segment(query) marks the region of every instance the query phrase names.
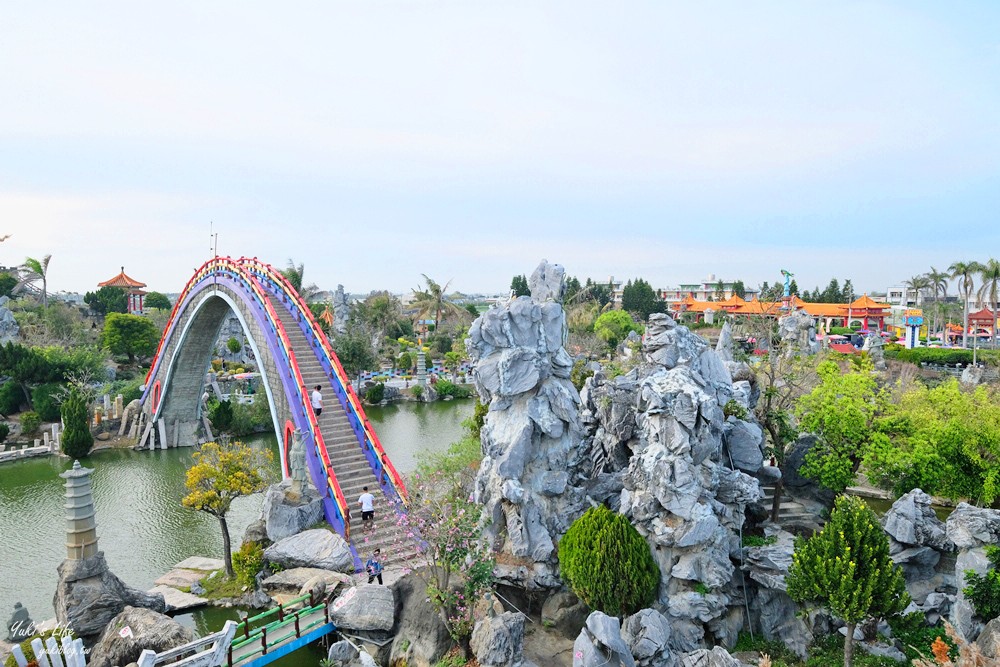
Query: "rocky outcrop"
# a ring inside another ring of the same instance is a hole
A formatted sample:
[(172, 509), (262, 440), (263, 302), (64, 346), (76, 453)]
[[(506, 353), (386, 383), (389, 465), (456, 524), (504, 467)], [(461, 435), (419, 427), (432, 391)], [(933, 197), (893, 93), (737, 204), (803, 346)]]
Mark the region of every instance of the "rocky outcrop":
[(574, 660), (574, 667), (605, 667), (609, 665), (619, 665), (623, 667), (635, 667), (635, 661), (628, 646), (622, 637), (619, 619), (608, 616), (601, 612), (596, 611), (591, 613), (573, 646)]
[(553, 628), (569, 639), (575, 638), (583, 627), (590, 612), (586, 605), (581, 601), (571, 591), (559, 591), (549, 596), (543, 604), (541, 612), (541, 620), (543, 625)]
[(511, 299), (484, 313), (473, 324), (465, 343), (474, 366), (473, 379), (482, 401), (489, 404), (489, 413), (481, 434), (484, 455), (475, 484), (475, 500), (484, 507), (483, 536), (495, 552), (506, 554), (496, 573), (500, 581), (531, 589), (561, 587), (556, 571), (555, 543), (584, 508), (583, 482), (593, 469), (581, 447), (582, 431), (579, 415), (579, 395), (569, 378), (573, 362), (563, 346), (566, 332), (565, 315), (558, 299), (562, 292), (562, 268), (543, 261), (529, 279), (533, 295)]
[(311, 485), (304, 484), (298, 497), (290, 493), (292, 482), (289, 478), (271, 486), (266, 491), (261, 513), (264, 521), (266, 535), (269, 540), (276, 542), (297, 534), (315, 525), (323, 520), (323, 511), (322, 498)]
[(985, 657), (996, 660), (1000, 664), (1000, 618), (995, 618), (988, 623), (979, 635), (976, 641), (977, 646)]
[[(196, 637), (192, 632), (169, 617), (147, 609), (128, 607), (112, 619), (91, 651), (88, 661), (89, 667), (111, 667), (125, 665), (136, 662), (144, 649), (161, 652), (192, 642)], [(126, 627), (131, 630), (122, 636), (121, 632)]]
[(331, 644), (327, 655), (328, 667), (376, 667), (377, 664), (374, 658), (366, 651), (359, 651), (353, 644), (345, 640)]
[(624, 620), (621, 630), (621, 637), (628, 646), (630, 652), (638, 665), (642, 667), (674, 667), (677, 661), (674, 655), (670, 652), (669, 643), (671, 632), (669, 622), (664, 615), (654, 609), (643, 609)]
[(699, 649), (681, 656), (680, 667), (746, 667), (744, 663), (731, 656), (724, 648), (718, 646), (711, 649)]
[(417, 573), (412, 573), (402, 577), (391, 586), (395, 600), (395, 623), (393, 627), (394, 638), (390, 649), (389, 664), (411, 667), (430, 667), (436, 664), (453, 644), (447, 629), (436, 610), (428, 600), (425, 585)]
[(369, 631), (375, 630), (388, 631), (393, 628), (395, 606), (392, 588), (374, 584), (362, 584), (346, 590), (335, 599), (331, 606), (330, 619), (336, 626), (352, 630)]
[(525, 618), (521, 613), (505, 612), (498, 615), (491, 614), (477, 622), (471, 637), (470, 648), (482, 667), (516, 667), (523, 662), (523, 651)]
[(307, 593), (318, 585), (323, 585), (326, 591), (333, 592), (338, 586), (352, 584), (351, 576), (342, 573), (316, 568), (291, 568), (279, 572), (263, 580), (261, 584), (266, 593), (273, 595), (281, 593), (298, 595)]
[(780, 641), (803, 659), (814, 636), (810, 627), (800, 615), (801, 608), (788, 596), (785, 578), (791, 565), (794, 548), (794, 538), (792, 534), (782, 530), (771, 530), (766, 534), (774, 539), (774, 543), (765, 546), (744, 548), (743, 568), (751, 584), (750, 613), (760, 631), (766, 639)]
[(816, 354), (819, 350), (820, 346), (816, 338), (816, 330), (813, 318), (803, 311), (795, 311), (779, 318), (779, 334), (782, 340), (790, 343), (786, 348), (788, 355), (803, 354)]
[(127, 607), (141, 607), (162, 613), (166, 611), (166, 605), (162, 595), (150, 595), (127, 586), (109, 570), (103, 552), (99, 552), (94, 556), (81, 560), (65, 560), (58, 568), (59, 579), (53, 602), (59, 624), (71, 628), (76, 635), (85, 639), (94, 638), (101, 633), (111, 621)]
[(902, 568), (906, 581), (907, 588), (917, 608), (928, 616), (929, 622), (934, 623), (943, 615), (947, 614), (955, 597), (956, 587), (953, 573), (938, 572), (938, 568), (942, 555), (954, 550), (954, 545), (948, 537), (944, 522), (938, 519), (931, 505), (931, 497), (919, 489), (914, 489), (897, 500), (882, 519), (882, 525), (889, 538), (891, 556), (894, 562)]
[(347, 325), (350, 314), (350, 307), (343, 285), (338, 284), (336, 290), (332, 296), (333, 330), (339, 334), (344, 334), (347, 330)]
[(963, 502), (959, 504), (946, 521), (946, 530), (947, 536), (958, 550), (955, 568), (955, 578), (958, 590), (955, 601), (951, 609), (951, 622), (962, 636), (969, 641), (974, 641), (983, 628), (985, 621), (991, 619), (981, 619), (975, 616), (974, 608), (963, 592), (965, 572), (970, 570), (982, 575), (990, 569), (990, 562), (985, 551), (985, 546), (1000, 543), (1000, 511), (976, 507)]
[(295, 568), (299, 567), (316, 568), (346, 573), (354, 573), (354, 558), (346, 541), (339, 535), (324, 529), (315, 529), (305, 531), (279, 541), (265, 549), (263, 556), (266, 561), (277, 564), (284, 568)]
[(7, 306), (10, 297), (0, 297), (0, 345), (4, 345), (8, 343), (16, 343), (19, 339), (19, 327), (12, 312)]

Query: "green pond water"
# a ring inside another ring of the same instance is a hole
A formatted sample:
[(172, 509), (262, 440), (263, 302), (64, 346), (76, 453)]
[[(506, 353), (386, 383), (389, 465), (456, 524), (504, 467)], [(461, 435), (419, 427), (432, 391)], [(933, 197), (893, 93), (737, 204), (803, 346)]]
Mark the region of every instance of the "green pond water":
[[(179, 503), (184, 494), (184, 474), (192, 459), (190, 447), (160, 451), (111, 450), (98, 452), (81, 463), (94, 469), (93, 482), (99, 542), (112, 571), (128, 584), (146, 591), (153, 586), (153, 581), (183, 559), (193, 555), (220, 557), (222, 542), (218, 521), (206, 514), (183, 509)], [(66, 458), (50, 457), (0, 464), (0, 625), (4, 626), (17, 600), (23, 603), (37, 622), (54, 616), (52, 601), (55, 589), (57, 567), (65, 556), (63, 481), (57, 476), (71, 466)], [(368, 414), (391, 460), (402, 474), (414, 469), (417, 454), (423, 450), (440, 450), (463, 436), (462, 421), (472, 415), (472, 400), (427, 404), (405, 403), (368, 409)], [(236, 500), (228, 518), (234, 545), (238, 545), (246, 526), (258, 517), (262, 494)], [(220, 628), (224, 620), (236, 617), (236, 610), (210, 608), (178, 619), (203, 634)], [(277, 443), (272, 433), (251, 439), (255, 446), (272, 450), (277, 462)], [(303, 656), (285, 658), (280, 664), (291, 667), (310, 654), (302, 650)]]

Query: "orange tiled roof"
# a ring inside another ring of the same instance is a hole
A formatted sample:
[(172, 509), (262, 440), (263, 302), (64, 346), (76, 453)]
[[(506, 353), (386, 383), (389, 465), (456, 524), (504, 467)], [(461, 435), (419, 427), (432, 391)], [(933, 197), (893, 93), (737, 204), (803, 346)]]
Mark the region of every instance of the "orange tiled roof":
[(129, 289), (132, 288), (141, 288), (146, 286), (146, 284), (135, 280), (128, 276), (124, 272), (124, 267), (121, 267), (122, 269), (118, 275), (106, 281), (98, 283), (99, 287), (109, 286)]
[(881, 310), (890, 308), (890, 304), (876, 302), (865, 294), (850, 304), (850, 308), (853, 310), (862, 310), (866, 309), (873, 310)]

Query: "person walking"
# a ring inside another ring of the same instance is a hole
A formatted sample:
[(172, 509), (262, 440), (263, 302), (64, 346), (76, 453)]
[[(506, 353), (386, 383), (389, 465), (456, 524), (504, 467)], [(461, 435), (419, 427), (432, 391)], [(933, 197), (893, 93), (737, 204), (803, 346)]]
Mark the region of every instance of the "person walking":
[(314, 411), (315, 417), (320, 417), (322, 410), (322, 402), (321, 385), (316, 385), (311, 394), (311, 405)]
[(374, 528), (374, 497), (369, 491), (367, 486), (363, 486), (363, 494), (359, 497), (358, 502), (360, 504), (362, 516), (362, 526), (369, 531)]
[(383, 567), (380, 561), (380, 548), (376, 548), (373, 552), (370, 558), (366, 562), (365, 567), (369, 576), (368, 580), (368, 584), (371, 584), (377, 578), (379, 584), (383, 585), (382, 573)]

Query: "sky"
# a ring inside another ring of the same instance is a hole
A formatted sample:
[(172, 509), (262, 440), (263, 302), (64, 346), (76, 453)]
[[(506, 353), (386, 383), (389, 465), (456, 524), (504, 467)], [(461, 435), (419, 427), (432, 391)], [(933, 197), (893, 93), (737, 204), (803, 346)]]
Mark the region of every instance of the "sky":
[(398, 1), (368, 0), (351, 2), (8, 3), (0, 13), (0, 219), (0, 266), (50, 254), (49, 290), (85, 292), (120, 269), (161, 292), (179, 292), (196, 267), (212, 256), (211, 231), (218, 232), (218, 254), (257, 257), (278, 266), (302, 262), (307, 282), (357, 293), (381, 288), (403, 293), (422, 284), (422, 273), (461, 292), (498, 293), (545, 258), (581, 278), (644, 278), (658, 288), (699, 280), (711, 273), (752, 286), (780, 280), (785, 267), (803, 289), (850, 277), (858, 290), (877, 291), (930, 269), (1000, 253), (1000, 14), (998, 2), (782, 2)]

